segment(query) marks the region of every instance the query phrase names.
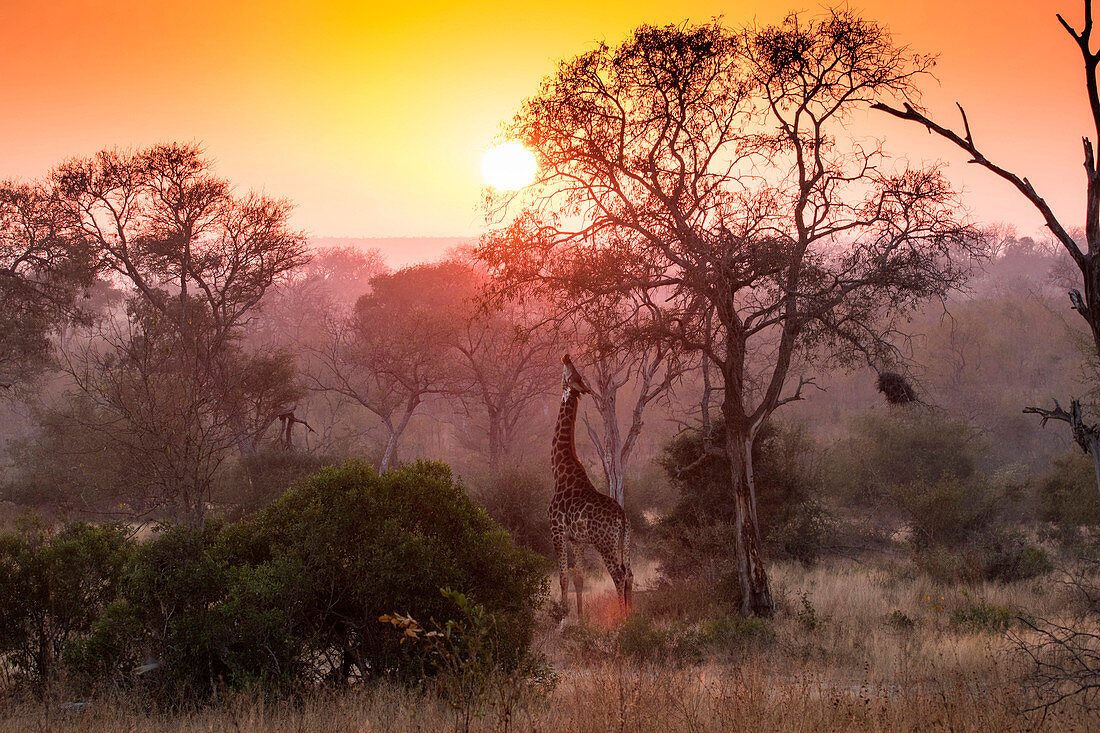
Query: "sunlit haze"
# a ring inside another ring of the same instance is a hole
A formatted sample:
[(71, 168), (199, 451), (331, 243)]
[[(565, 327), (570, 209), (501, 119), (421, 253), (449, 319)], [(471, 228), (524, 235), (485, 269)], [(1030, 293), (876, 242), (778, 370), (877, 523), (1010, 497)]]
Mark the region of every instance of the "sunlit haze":
[[(112, 146), (137, 147), (163, 141), (199, 141), (221, 174), (243, 189), (258, 189), (295, 202), (294, 225), (318, 237), (476, 236), (485, 226), (478, 207), (482, 185), (481, 157), (499, 139), (500, 127), (557, 63), (603, 42), (618, 44), (637, 25), (705, 21), (721, 13), (728, 25), (773, 22), (800, 4), (705, 0), (674, 2), (440, 3), (177, 2), (61, 0), (46, 4), (2, 1), (0, 5), (0, 88), (6, 112), (0, 119), (0, 177), (36, 178), (64, 159)], [(1081, 135), (1089, 133), (1079, 51), (1054, 19), (1057, 11), (1080, 26), (1080, 2), (1045, 0), (982, 2), (866, 0), (849, 6), (889, 26), (900, 42), (939, 56), (936, 80), (925, 80), (925, 104), (938, 119), (955, 121), (955, 100), (965, 104), (976, 140), (989, 155), (1026, 175), (1066, 221), (1078, 221), (1083, 211)], [(967, 189), (967, 202), (979, 220), (1015, 222), (1024, 234), (1039, 231), (1041, 221), (1007, 184), (967, 164), (965, 157), (919, 130), (875, 112), (851, 121), (866, 134), (884, 138), (888, 151), (947, 162), (949, 175)]]

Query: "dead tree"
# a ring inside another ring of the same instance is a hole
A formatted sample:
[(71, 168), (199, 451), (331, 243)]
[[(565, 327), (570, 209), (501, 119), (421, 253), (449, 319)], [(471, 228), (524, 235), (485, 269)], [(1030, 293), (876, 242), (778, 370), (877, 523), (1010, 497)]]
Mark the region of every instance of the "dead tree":
[[(1084, 293), (1074, 288), (1069, 293), (1072, 308), (1084, 318), (1093, 336), (1095, 347), (1100, 354), (1100, 166), (1097, 161), (1093, 141), (1087, 137), (1082, 139), (1086, 187), (1085, 250), (1076, 242), (1029, 180), (1006, 169), (986, 157), (976, 146), (964, 108), (958, 104), (963, 129), (960, 133), (939, 124), (907, 102), (899, 109), (881, 101), (871, 107), (902, 119), (917, 122), (971, 155), (970, 163), (982, 166), (1013, 185), (1042, 215), (1047, 226), (1057, 241), (1065, 248), (1081, 273)], [(1084, 0), (1084, 26), (1079, 32), (1058, 13), (1058, 21), (1080, 48), (1085, 70), (1086, 87), (1090, 108), (1098, 139), (1100, 139), (1100, 95), (1097, 72), (1100, 65), (1100, 52), (1092, 52), (1093, 13), (1091, 0)], [(1084, 424), (1078, 400), (1072, 400), (1070, 413), (1066, 413), (1055, 401), (1054, 411), (1029, 406), (1024, 412), (1042, 415), (1044, 424), (1051, 418), (1068, 422), (1071, 426), (1075, 439), (1093, 458), (1100, 489), (1100, 442), (1096, 426)]]
[(1019, 629), (1009, 633), (1008, 639), (1015, 651), (1031, 664), (1031, 670), (1024, 682), (1024, 691), (1033, 695), (1031, 703), (1020, 712), (1041, 714), (1040, 725), (1051, 712), (1064, 705), (1072, 705), (1094, 711), (1100, 706), (1100, 633), (1096, 632), (1100, 601), (1100, 588), (1096, 586), (1095, 564), (1088, 564), (1082, 567), (1067, 571), (1059, 582), (1071, 597), (1075, 608), (1068, 617), (1048, 618), (1021, 616)]
[(294, 424), (303, 424), (309, 433), (316, 433), (307, 421), (297, 418), (293, 410), (278, 415), (277, 418), (282, 424), (279, 432), (283, 435), (284, 449), (290, 451), (293, 447), (292, 434)]

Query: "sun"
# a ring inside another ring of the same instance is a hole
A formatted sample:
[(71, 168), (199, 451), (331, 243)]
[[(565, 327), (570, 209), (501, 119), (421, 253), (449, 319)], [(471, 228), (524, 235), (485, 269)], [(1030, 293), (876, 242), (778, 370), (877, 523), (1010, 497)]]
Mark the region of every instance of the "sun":
[(537, 170), (537, 165), (534, 155), (519, 142), (511, 141), (495, 147), (486, 152), (482, 158), (481, 169), (483, 178), (488, 185), (500, 190), (517, 190), (529, 185), (534, 181)]

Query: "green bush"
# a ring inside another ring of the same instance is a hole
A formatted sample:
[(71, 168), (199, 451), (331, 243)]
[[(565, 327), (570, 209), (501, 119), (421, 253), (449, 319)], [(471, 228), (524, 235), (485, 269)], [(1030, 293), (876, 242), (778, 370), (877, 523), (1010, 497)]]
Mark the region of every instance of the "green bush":
[(657, 624), (652, 616), (646, 613), (635, 612), (620, 625), (610, 630), (605, 630), (583, 625), (565, 628), (563, 635), (567, 650), (576, 658), (586, 663), (606, 661), (616, 659), (630, 659), (639, 663), (652, 663), (666, 665), (692, 664), (702, 661), (701, 635), (694, 625), (682, 623)]
[(835, 542), (840, 530), (840, 523), (823, 504), (815, 499), (808, 499), (790, 507), (785, 520), (770, 532), (768, 542), (775, 555), (799, 561), (806, 565), (812, 565), (820, 559), (828, 547)]
[(956, 546), (964, 542), (977, 530), (989, 526), (996, 516), (999, 506), (993, 492), (979, 478), (962, 479), (954, 477), (944, 477), (932, 483), (918, 481), (897, 485), (890, 493), (912, 533), (913, 542), (919, 546), (938, 545)]
[(1100, 522), (1100, 494), (1097, 490), (1095, 471), (1091, 457), (1076, 449), (1061, 457), (1052, 459), (1052, 469), (1038, 479), (1037, 485), (1038, 513), (1041, 520), (1065, 526), (1095, 525)]
[(88, 640), (72, 650), (73, 665), (88, 679), (132, 679), (131, 671), (149, 654), (162, 665), (142, 681), (170, 699), (216, 696), (222, 687), (284, 689), (313, 684), (341, 684), (385, 675), (416, 676), (426, 670), (422, 656), (379, 622), (379, 616), (395, 611), (444, 622), (459, 612), (439, 591), (443, 586), (458, 589), (494, 617), (494, 646), (501, 660), (520, 660), (533, 632), (535, 613), (547, 591), (543, 559), (518, 547), (467, 496), (445, 465), (433, 463), (406, 465), (380, 475), (366, 465), (350, 462), (339, 468), (328, 468), (299, 483), (266, 508), (234, 524), (195, 531), (170, 526), (136, 552), (127, 570), (118, 601), (108, 608)]
[(699, 644), (704, 647), (726, 652), (739, 651), (749, 647), (765, 646), (775, 640), (775, 632), (770, 620), (755, 616), (745, 617), (735, 614), (723, 614), (702, 622), (699, 627)]
[(53, 533), (34, 520), (25, 520), (17, 533), (0, 535), (0, 655), (6, 655), (17, 679), (40, 689), (55, 678), (66, 644), (77, 640), (90, 631), (95, 621), (115, 594), (129, 550), (126, 527), (118, 524), (97, 526), (80, 523), (67, 525)]
[(963, 589), (962, 593), (967, 602), (964, 607), (953, 611), (951, 615), (951, 626), (960, 630), (973, 633), (996, 633), (1005, 631), (1012, 625), (1014, 618), (1013, 612), (1007, 608), (988, 603), (980, 599), (973, 599), (967, 590)]
[(225, 617), (223, 603), (231, 583), (231, 570), (217, 556), (216, 548), (220, 527), (209, 521), (201, 531), (170, 525), (159, 526), (155, 537), (135, 547), (120, 582), (117, 597), (96, 621), (89, 636), (70, 645), (66, 652), (67, 665), (77, 678), (89, 686), (104, 682), (120, 687), (136, 683), (134, 670), (150, 661), (156, 668), (140, 680), (158, 692), (175, 694), (181, 700), (193, 694), (205, 696), (216, 690), (220, 682), (233, 674), (229, 661), (235, 645), (247, 643), (248, 639), (236, 640), (237, 629)]
[(971, 533), (965, 546), (950, 547), (942, 545), (919, 546), (915, 548), (914, 561), (917, 567), (937, 583), (950, 584), (961, 582), (994, 581), (1006, 583), (1031, 579), (1050, 573), (1055, 567), (1043, 548), (1032, 545), (1021, 531), (994, 525)]
[[(733, 601), (739, 590), (732, 580), (737, 577), (730, 550), (735, 544), (733, 522), (735, 505), (730, 486), (729, 463), (722, 454), (704, 457), (704, 439), (699, 431), (687, 431), (668, 443), (660, 460), (679, 496), (679, 501), (657, 527), (657, 552), (663, 576), (674, 582), (703, 579), (713, 588), (719, 589), (721, 598)], [(815, 495), (820, 480), (815, 446), (803, 427), (768, 424), (760, 431), (753, 449), (753, 473), (761, 535), (770, 555), (795, 559), (810, 564), (819, 559), (836, 533), (837, 522)], [(710, 444), (722, 446), (724, 429), (720, 420), (713, 425)]]
[[(753, 473), (761, 535), (767, 538), (773, 528), (784, 523), (795, 506), (814, 497), (818, 481), (817, 451), (807, 431), (801, 426), (767, 423), (760, 431), (753, 447)], [(704, 453), (704, 437), (700, 431), (686, 431), (669, 442), (659, 460), (679, 494), (679, 500), (663, 521), (667, 526), (694, 526), (699, 524), (733, 520), (736, 503), (730, 489), (730, 471), (728, 462), (722, 454), (711, 454), (700, 460)], [(720, 448), (724, 443), (724, 423), (719, 418), (712, 426), (709, 445)]]
[(549, 519), (547, 509), (554, 493), (550, 472), (525, 466), (508, 466), (490, 474), (473, 479), (471, 493), (479, 505), (499, 524), (506, 529), (517, 544), (552, 559), (554, 555)]
[(387, 614), (380, 617), (379, 622), (391, 625), (401, 631), (401, 640), (423, 649), (435, 674), (433, 679), (435, 690), (451, 707), (455, 714), (454, 723), (455, 730), (469, 731), (472, 719), (480, 719), (490, 712), (495, 713), (498, 722), (507, 730), (514, 710), (521, 700), (543, 696), (553, 688), (558, 678), (541, 655), (525, 652), (517, 659), (510, 651), (501, 656), (497, 643), (496, 618), (481, 605), (470, 601), (465, 595), (449, 589), (441, 589), (442, 596), (454, 603), (461, 616), (441, 624), (434, 622), (427, 629), (409, 614)]
[(1015, 530), (1000, 529), (987, 532), (976, 543), (981, 559), (981, 579), (1005, 582), (1011, 582), (1027, 580), (1053, 572), (1054, 564), (1042, 548), (1030, 544), (1022, 532)]
[(242, 456), (222, 486), (217, 488), (217, 499), (229, 504), (235, 504), (245, 511), (253, 511), (280, 497), (291, 485), (328, 465), (337, 465), (344, 462), (332, 456), (314, 454), (294, 449), (288, 451), (281, 446), (269, 446), (256, 453)]
[(889, 498), (898, 486), (942, 486), (947, 485), (968, 486), (978, 476), (978, 463), (984, 448), (967, 422), (916, 406), (883, 410), (873, 410), (853, 420), (849, 426), (850, 437), (833, 448), (829, 464), (829, 482), (852, 503), (863, 504)]

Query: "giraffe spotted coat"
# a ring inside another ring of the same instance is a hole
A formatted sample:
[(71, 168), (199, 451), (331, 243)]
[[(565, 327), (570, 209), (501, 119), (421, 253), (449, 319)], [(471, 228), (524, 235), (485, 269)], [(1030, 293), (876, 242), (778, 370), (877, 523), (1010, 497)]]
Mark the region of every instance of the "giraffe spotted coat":
[(552, 463), (555, 486), (554, 494), (548, 510), (554, 547), (558, 565), (563, 612), (567, 607), (568, 585), (571, 577), (576, 591), (578, 617), (582, 616), (583, 571), (578, 565), (586, 545), (594, 546), (613, 580), (622, 606), (629, 611), (633, 578), (629, 563), (630, 527), (624, 511), (615, 500), (594, 488), (576, 454), (574, 441), (575, 425), (580, 395), (590, 391), (566, 354), (563, 358), (563, 396), (552, 447)]

